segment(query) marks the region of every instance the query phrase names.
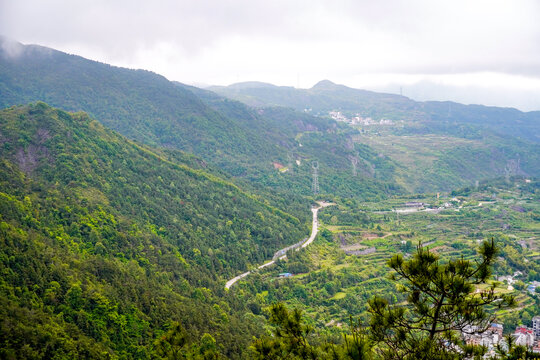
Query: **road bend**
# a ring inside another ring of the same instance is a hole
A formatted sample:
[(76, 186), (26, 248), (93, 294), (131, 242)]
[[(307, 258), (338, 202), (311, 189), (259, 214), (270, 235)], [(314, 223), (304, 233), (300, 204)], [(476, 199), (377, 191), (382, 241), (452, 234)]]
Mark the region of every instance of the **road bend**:
[[(334, 205), (333, 203), (323, 202), (318, 202), (319, 206), (311, 209), (313, 214), (311, 236), (303, 242), (296, 250), (306, 247), (312, 243), (316, 237), (318, 233), (318, 210), (325, 207), (329, 206)], [(228, 289), (238, 281), (251, 274), (250, 270), (231, 279), (225, 284), (225, 288)], [(270, 266), (274, 264), (276, 260), (272, 260), (257, 267), (257, 270)], [(286, 258), (286, 250), (290, 247), (287, 247), (278, 251), (284, 251), (285, 254), (277, 259), (280, 260)]]

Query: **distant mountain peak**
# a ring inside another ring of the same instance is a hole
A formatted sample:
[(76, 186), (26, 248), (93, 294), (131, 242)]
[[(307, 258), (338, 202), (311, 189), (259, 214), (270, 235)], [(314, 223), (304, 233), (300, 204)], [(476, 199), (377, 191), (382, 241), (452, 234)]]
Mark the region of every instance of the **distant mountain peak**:
[(314, 89), (323, 89), (334, 88), (338, 85), (333, 82), (329, 80), (322, 80), (320, 81), (311, 88)]

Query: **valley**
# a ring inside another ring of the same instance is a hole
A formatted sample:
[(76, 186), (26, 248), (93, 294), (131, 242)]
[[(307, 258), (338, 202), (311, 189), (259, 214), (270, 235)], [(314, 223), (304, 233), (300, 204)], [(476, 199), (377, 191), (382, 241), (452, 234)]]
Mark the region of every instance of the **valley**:
[[(383, 174), (386, 179), (391, 179), (392, 183), (414, 193), (450, 191), (456, 188), (471, 185), (478, 181), (507, 175), (538, 176), (540, 147), (537, 136), (540, 112), (521, 113), (516, 110), (472, 105), (467, 106), (449, 102), (417, 102), (399, 95), (383, 94), (352, 88), (326, 81), (322, 81), (309, 89), (297, 89), (266, 84), (250, 83), (233, 84), (228, 87), (216, 87), (210, 88), (222, 95), (262, 108), (269, 106), (286, 106), (321, 118), (330, 117), (341, 124), (346, 123), (356, 131), (351, 138), (354, 145), (367, 147), (380, 159), (386, 160), (392, 168), (392, 172)], [(367, 174), (379, 167), (368, 159), (349, 156), (350, 175), (360, 172)]]
[[(285, 301), (290, 307), (304, 309), (307, 321), (321, 334), (331, 336), (339, 334), (349, 326), (350, 316), (367, 321), (367, 302), (375, 293), (398, 303), (404, 301), (390, 277), (385, 263), (398, 252), (407, 258), (414, 252), (419, 243), (446, 259), (462, 256), (466, 259), (473, 259), (477, 246), (484, 240), (493, 238), (503, 251), (494, 268), (494, 279), (502, 279), (517, 272), (521, 274), (514, 280), (515, 287), (502, 280), (496, 286), (496, 292), (514, 294), (518, 302), (517, 308), (497, 314), (497, 322), (505, 325), (505, 332), (513, 331), (517, 322), (531, 326), (532, 317), (540, 313), (539, 301), (536, 293), (528, 290), (529, 284), (538, 284), (540, 232), (538, 190), (538, 182), (527, 182), (523, 179), (517, 179), (509, 184), (503, 180), (481, 184), (478, 189), (468, 189), (450, 196), (425, 195), (412, 197), (403, 196), (375, 203), (345, 201), (325, 210), (319, 215), (321, 230), (313, 246), (268, 269), (236, 285), (252, 295), (244, 297), (247, 301), (263, 308), (277, 301)], [(278, 273), (291, 272), (291, 277), (280, 279)]]
[(329, 359), (352, 359), (343, 354), (351, 339), (371, 323), (370, 302), (377, 295), (389, 304), (407, 306), (414, 300), (400, 290), (407, 281), (391, 278), (390, 259), (414, 260), (422, 250), (440, 257), (441, 267), (455, 259), (476, 267), (479, 247), (492, 241), (499, 250), (487, 278), (474, 284), (474, 295), (493, 288), (493, 296), (513, 295), (517, 306), (499, 310), (490, 304), (485, 311), (510, 333), (519, 325), (531, 326), (540, 309), (540, 187), (539, 113), (445, 102), (417, 102), (402, 96), (359, 90), (323, 80), (308, 90), (253, 82), (203, 89), (172, 81), (148, 71), (115, 67), (36, 45), (14, 44), (18, 55), (14, 57), (3, 42), (0, 52), (0, 307), (0, 358), (217, 359), (249, 359), (285, 345), (267, 345), (279, 338), (279, 318), (306, 324), (307, 339)]

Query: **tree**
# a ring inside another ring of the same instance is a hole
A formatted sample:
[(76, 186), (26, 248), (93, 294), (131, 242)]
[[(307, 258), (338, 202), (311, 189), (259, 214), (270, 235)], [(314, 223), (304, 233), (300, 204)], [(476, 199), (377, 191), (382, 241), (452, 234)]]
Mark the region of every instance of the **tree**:
[(354, 324), (351, 318), (350, 334), (344, 334), (343, 342), (338, 345), (323, 340), (317, 345), (310, 344), (309, 339), (314, 340), (319, 336), (312, 334), (312, 328), (305, 324), (300, 310), (296, 309), (289, 311), (283, 303), (276, 303), (270, 307), (270, 323), (275, 326), (272, 336), (264, 336), (255, 340), (251, 347), (252, 354), (251, 358), (263, 360), (332, 360), (372, 360), (371, 342), (365, 330), (359, 324)]
[(155, 348), (157, 355), (164, 359), (175, 360), (188, 358), (185, 353), (184, 349), (188, 343), (188, 339), (187, 332), (179, 322), (174, 322), (171, 326), (169, 331), (166, 333), (159, 339), (155, 343)]
[(519, 360), (540, 359), (540, 354), (535, 353), (529, 350), (523, 345), (516, 345), (513, 336), (508, 334), (505, 338), (504, 346), (503, 344), (498, 344), (496, 349), (497, 357), (491, 358), (494, 360)]
[(361, 360), (369, 360), (373, 358), (372, 344), (369, 338), (366, 333), (365, 329), (363, 329), (360, 322), (354, 324), (351, 316), (350, 326), (350, 330), (351, 334), (344, 335), (344, 342), (342, 346), (342, 359)]
[(370, 325), (371, 336), (377, 345), (376, 349), (384, 359), (462, 359), (465, 353), (472, 354), (473, 349), (464, 347), (459, 333), (470, 331), (481, 332), (486, 330), (494, 318), (488, 311), (487, 307), (501, 308), (513, 305), (514, 301), (512, 296), (496, 294), (494, 284), (482, 290), (476, 285), (485, 284), (491, 275), (491, 267), (498, 252), (493, 240), (482, 243), (479, 252), (482, 261), (469, 261), (462, 258), (444, 263), (440, 261), (439, 256), (420, 244), (411, 260), (405, 261), (401, 255), (396, 255), (389, 261), (389, 265), (395, 272), (391, 277), (398, 282), (398, 289), (407, 295), (407, 304), (390, 304), (385, 298), (377, 297), (370, 300), (368, 310), (371, 314)]
[(307, 338), (312, 331), (311, 327), (303, 323), (301, 311), (297, 309), (290, 311), (281, 303), (276, 303), (271, 306), (270, 311), (270, 323), (274, 325), (273, 337), (264, 337), (255, 340), (251, 348), (255, 359), (319, 359), (316, 349), (310, 345)]

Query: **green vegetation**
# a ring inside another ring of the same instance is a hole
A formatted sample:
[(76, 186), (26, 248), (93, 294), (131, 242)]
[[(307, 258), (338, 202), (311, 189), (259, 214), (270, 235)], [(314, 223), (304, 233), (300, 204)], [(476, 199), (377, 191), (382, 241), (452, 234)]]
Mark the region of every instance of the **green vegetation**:
[[(285, 197), (296, 210), (305, 205), (304, 196), (311, 195), (311, 162), (316, 159), (320, 164), (322, 191), (346, 197), (358, 197), (364, 199), (384, 197), (401, 188), (390, 181), (394, 165), (365, 146), (354, 146), (351, 139), (355, 131), (332, 120), (318, 118), (286, 109), (272, 109), (262, 112), (247, 107), (243, 104), (225, 99), (215, 94), (169, 81), (163, 77), (147, 71), (118, 68), (42, 47), (20, 45), (20, 55), (12, 58), (0, 49), (0, 108), (39, 101), (70, 111), (85, 111), (106, 126), (133, 140), (166, 149), (186, 151), (200, 157), (208, 165), (207, 173), (215, 169), (230, 180), (244, 188), (251, 188), (275, 206), (280, 207)], [(359, 163), (359, 176), (351, 177), (351, 158)]]
[[(493, 241), (485, 241), (479, 249), (480, 261), (459, 259), (441, 262), (439, 256), (419, 246), (411, 259), (405, 261), (401, 255), (394, 256), (388, 263), (391, 268), (401, 292), (407, 295), (407, 302), (390, 304), (386, 299), (379, 297), (372, 298), (369, 303), (369, 326), (364, 328), (351, 322), (351, 328), (343, 334), (343, 341), (337, 344), (316, 334), (313, 327), (305, 323), (300, 310), (289, 311), (282, 303), (273, 304), (269, 310), (270, 316), (269, 321), (273, 326), (271, 334), (256, 339), (252, 346), (253, 358), (258, 359), (423, 359), (482, 359), (488, 350), (480, 345), (466, 344), (460, 333), (470, 326), (475, 326), (484, 331), (494, 318), (493, 312), (488, 312), (489, 307), (499, 309), (510, 308), (514, 303), (513, 296), (497, 293), (495, 285), (477, 292), (477, 286), (487, 282), (498, 251)], [(509, 338), (507, 349), (498, 346), (499, 355), (505, 359), (533, 359), (539, 356), (521, 346), (515, 346)]]
[(486, 130), (481, 131), (482, 136), (469, 136), (476, 130), (467, 131), (462, 134), (454, 134), (450, 131), (442, 132), (427, 126), (420, 129), (403, 129), (372, 127), (368, 130), (363, 130), (361, 135), (354, 138), (358, 143), (365, 144), (385, 155), (397, 164), (395, 174), (396, 181), (411, 192), (416, 193), (439, 191), (447, 191), (460, 187), (474, 184), (476, 182), (501, 176), (507, 171), (510, 176), (528, 174), (538, 175), (537, 171), (540, 166), (540, 146), (511, 137), (501, 136)]
[[(506, 334), (519, 324), (530, 325), (533, 316), (540, 314), (540, 265), (540, 209), (538, 113), (444, 103), (417, 103), (403, 97), (351, 89), (325, 81), (308, 90), (275, 87), (264, 84), (244, 84), (214, 90), (251, 100), (256, 109), (205, 90), (185, 86), (149, 72), (117, 68), (36, 46), (23, 46), (19, 57), (0, 56), (0, 106), (11, 106), (0, 111), (0, 358), (220, 359), (282, 359), (457, 358), (451, 342), (472, 356), (480, 356), (482, 349), (463, 347), (456, 335), (464, 323), (484, 324), (493, 319), (504, 324)], [(311, 224), (310, 204), (323, 199), (337, 204), (319, 212), (320, 233), (314, 243), (239, 281), (229, 292), (223, 288), (226, 281), (269, 260), (277, 250), (306, 238)], [(327, 118), (328, 110), (394, 121), (390, 124), (347, 124)], [(318, 161), (320, 194), (312, 195), (312, 162)], [(522, 348), (511, 346), (504, 359), (531, 358)], [(516, 299), (514, 309), (496, 309), (498, 299)], [(476, 263), (478, 244), (494, 238), (498, 254), (488, 242), (479, 253), (483, 261)], [(50, 107), (43, 100), (71, 111), (88, 111), (72, 113)], [(279, 278), (283, 272), (293, 273), (293, 277)]]
[[(452, 260), (441, 264), (439, 256), (419, 246), (411, 259), (406, 261), (400, 254), (394, 256), (388, 263), (394, 271), (393, 281), (399, 281), (401, 293), (407, 294), (406, 306), (390, 303), (383, 297), (375, 297), (369, 301), (370, 331), (376, 342), (382, 344), (378, 351), (384, 359), (456, 359), (463, 358), (463, 354), (456, 349), (462, 344), (461, 334), (467, 327), (474, 326), (485, 332), (496, 316), (487, 314), (487, 307), (491, 305), (499, 309), (514, 305), (513, 296), (497, 293), (494, 285), (477, 292), (477, 286), (486, 283), (491, 276), (491, 268), (498, 252), (493, 241), (484, 242), (480, 249), (481, 260), (474, 262), (462, 259)], [(467, 353), (469, 349), (462, 351)]]
[(538, 111), (525, 113), (511, 108), (490, 107), (479, 105), (464, 105), (456, 103), (431, 101), (425, 102), (417, 102), (403, 96), (375, 92), (350, 88), (324, 79), (310, 89), (298, 89), (290, 87), (282, 87), (261, 83), (240, 83), (224, 87), (214, 86), (209, 89), (220, 94), (256, 107), (281, 106), (289, 107), (301, 112), (305, 111), (320, 116), (327, 116), (330, 111), (339, 111), (348, 116), (359, 114), (365, 118), (370, 117), (376, 120), (385, 119), (404, 123), (408, 128), (426, 132), (426, 128), (431, 132), (449, 134), (459, 134), (466, 137), (481, 135), (482, 130), (494, 131), (499, 134), (515, 137), (538, 143), (540, 127), (538, 120), (540, 116)]
[[(415, 102), (405, 97), (353, 89), (327, 81), (323, 81), (309, 89), (297, 89), (266, 84), (249, 83), (211, 88), (218, 93), (259, 107), (274, 106), (287, 106), (299, 111), (309, 109), (308, 113), (327, 118), (330, 111), (339, 111), (349, 120), (360, 115), (366, 122), (369, 117), (369, 125), (358, 121), (351, 126), (359, 132), (352, 137), (356, 146), (369, 146), (371, 152), (392, 166), (392, 172), (380, 171), (380, 166), (364, 156), (357, 164), (374, 168), (386, 180), (392, 179), (400, 186), (413, 193), (421, 192), (447, 191), (472, 184), (478, 181), (499, 177), (509, 171), (510, 176), (517, 175), (540, 176), (539, 118), (540, 112), (523, 113), (514, 109), (464, 105), (446, 102)], [(383, 119), (388, 122), (380, 124)]]
[[(408, 295), (397, 292), (395, 282), (387, 278), (386, 262), (397, 252), (408, 258), (420, 240), (444, 260), (463, 254), (465, 260), (474, 259), (477, 241), (493, 237), (501, 248), (501, 256), (496, 259), (495, 276), (505, 276), (521, 271), (513, 290), (489, 280), (480, 290), (517, 297), (517, 311), (496, 312), (497, 320), (504, 323), (507, 330), (521, 322), (527, 324), (539, 310), (538, 294), (526, 292), (526, 283), (539, 279), (540, 269), (537, 242), (540, 215), (538, 182), (515, 178), (509, 185), (504, 179), (454, 191), (454, 198), (418, 197), (394, 197), (377, 203), (337, 198), (338, 206), (322, 209), (319, 218), (325, 228), (311, 247), (289, 254), (288, 260), (247, 277), (227, 293), (223, 288), (225, 280), (270, 258), (274, 251), (306, 236), (309, 222), (280, 211), (228, 181), (206, 172), (197, 159), (179, 152), (151, 149), (129, 141), (81, 113), (71, 114), (40, 103), (0, 111), (1, 155), (0, 188), (0, 228), (1, 316), (2, 350), (3, 358), (140, 358), (184, 356), (188, 358), (246, 358), (252, 335), (264, 339), (265, 312), (277, 300), (305, 310), (308, 322), (294, 331), (304, 333), (309, 345), (296, 355), (309, 354), (310, 348), (330, 356), (345, 356), (369, 345), (354, 327), (348, 327), (351, 315), (364, 324), (368, 319), (368, 301), (377, 295), (396, 305), (402, 303)], [(447, 208), (428, 211), (392, 212), (410, 200)], [(277, 327), (286, 319), (301, 319), (284, 308), (272, 320)], [(273, 343), (262, 339), (257, 351), (274, 351)], [(276, 279), (278, 272), (294, 273), (294, 278)], [(290, 351), (290, 343), (278, 346), (279, 352)]]
[(296, 218), (259, 201), (229, 182), (168, 159), (164, 153), (140, 146), (103, 127), (83, 113), (72, 114), (39, 103), (23, 107), (13, 107), (0, 112), (1, 153), (0, 190), (0, 293), (2, 318), (11, 320), (1, 322), (3, 357), (79, 357), (150, 358), (155, 340), (176, 320), (185, 327), (190, 342), (198, 342), (207, 332), (216, 338), (218, 352), (233, 358), (241, 356), (241, 350), (261, 328), (256, 319), (244, 317), (245, 305), (223, 291), (225, 279), (271, 257), (274, 251), (306, 236), (309, 228)]
[[(510, 332), (520, 323), (530, 326), (532, 317), (540, 312), (540, 299), (536, 293), (526, 290), (526, 285), (537, 279), (540, 268), (538, 241), (540, 234), (539, 181), (526, 182), (523, 178), (517, 178), (508, 183), (503, 179), (479, 184), (479, 189), (467, 188), (456, 190), (452, 196), (419, 195), (415, 197), (400, 196), (376, 203), (356, 201), (352, 199), (336, 199), (338, 205), (320, 210), (319, 219), (325, 229), (308, 249), (295, 253), (290, 260), (235, 285), (247, 292), (242, 294), (247, 302), (251, 302), (264, 309), (277, 301), (304, 310), (309, 324), (328, 336), (338, 336), (347, 325), (351, 315), (365, 323), (368, 318), (368, 302), (374, 295), (384, 297), (393, 304), (407, 299), (396, 290), (395, 283), (389, 279), (386, 264), (395, 254), (403, 254), (404, 258), (410, 257), (419, 242), (445, 260), (462, 256), (467, 260), (473, 259), (478, 242), (493, 238), (502, 250), (494, 265), (494, 276), (502, 279), (496, 285), (497, 294), (514, 294), (519, 305), (515, 310), (498, 312), (497, 321), (504, 324), (506, 332)], [(280, 280), (276, 274), (290, 270), (289, 263), (298, 262), (298, 257), (304, 265), (302, 271), (291, 271), (295, 277)], [(503, 278), (514, 275), (518, 271), (522, 271), (513, 279), (522, 281), (511, 289)], [(421, 208), (406, 208), (405, 203), (412, 201), (428, 203)]]

